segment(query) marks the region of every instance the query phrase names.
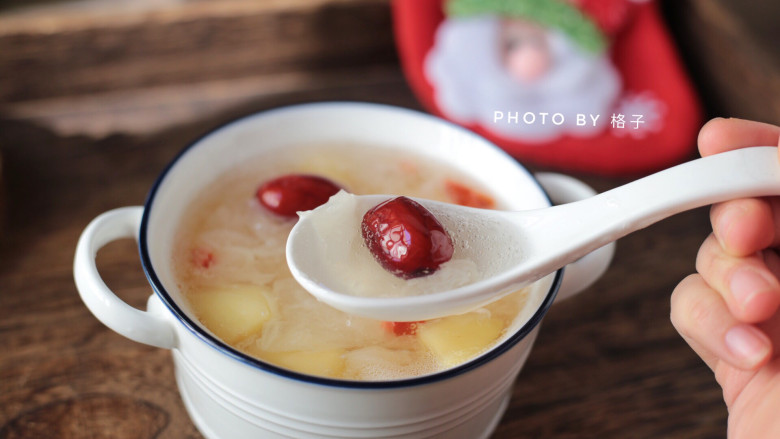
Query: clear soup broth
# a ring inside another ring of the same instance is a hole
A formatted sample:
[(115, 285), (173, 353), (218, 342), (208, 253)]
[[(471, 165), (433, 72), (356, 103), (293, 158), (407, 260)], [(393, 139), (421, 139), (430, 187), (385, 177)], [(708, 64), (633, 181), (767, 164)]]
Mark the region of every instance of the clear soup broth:
[(266, 362), (306, 374), (349, 380), (392, 380), (421, 376), (457, 366), (492, 348), (532, 315), (542, 298), (535, 288), (526, 288), (470, 313), (422, 322), (410, 323), (383, 322), (346, 314), (317, 301), (293, 280), (286, 263), (285, 248), (287, 236), (295, 221), (275, 215), (262, 207), (255, 197), (256, 189), (265, 181), (286, 174), (313, 174), (328, 178), (354, 194), (396, 194), (487, 208), (501, 208), (500, 200), (458, 171), (428, 158), (399, 155), (397, 150), (346, 144), (300, 146), (248, 161), (211, 184), (189, 207), (179, 228), (173, 258), (177, 283), (191, 310), (202, 324), (215, 335), (242, 352)]

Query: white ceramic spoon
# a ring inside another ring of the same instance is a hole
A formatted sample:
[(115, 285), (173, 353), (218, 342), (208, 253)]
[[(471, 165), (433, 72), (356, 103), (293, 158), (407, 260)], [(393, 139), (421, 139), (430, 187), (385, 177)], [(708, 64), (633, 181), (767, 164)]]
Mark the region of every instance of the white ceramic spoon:
[[(314, 215), (327, 215), (327, 209), (319, 208), (302, 217), (291, 231), (287, 244), (287, 261), (293, 275), (302, 286), (321, 301), (349, 313), (388, 321), (417, 321), (461, 313), (481, 306), (553, 272), (604, 245), (675, 214), (713, 203), (744, 197), (780, 195), (780, 167), (777, 147), (752, 147), (723, 153), (682, 164), (581, 201), (542, 209), (515, 212), (477, 209), (426, 200), (417, 200), (438, 217), (445, 216), (461, 219), (469, 227), (459, 227), (454, 241), (485, 232), (484, 225), (489, 224), (493, 234), (499, 229), (502, 236), (494, 237), (505, 245), (522, 247), (505, 270), (470, 284), (452, 290), (402, 297), (365, 297), (340, 293), (323, 269), (329, 262), (310, 250), (319, 237), (312, 224)], [(360, 213), (391, 197), (386, 195), (356, 196)], [(495, 252), (493, 239), (470, 241), (470, 247), (487, 241), (485, 252)]]

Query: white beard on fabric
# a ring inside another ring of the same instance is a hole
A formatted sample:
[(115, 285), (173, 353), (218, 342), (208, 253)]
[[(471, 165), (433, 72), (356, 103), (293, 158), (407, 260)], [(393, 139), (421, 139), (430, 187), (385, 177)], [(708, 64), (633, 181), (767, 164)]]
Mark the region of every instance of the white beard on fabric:
[[(436, 104), (446, 117), (463, 124), (478, 124), (491, 132), (508, 138), (532, 143), (551, 141), (565, 134), (584, 137), (597, 135), (609, 126), (610, 116), (621, 93), (622, 85), (620, 76), (607, 53), (593, 54), (581, 49), (566, 35), (554, 29), (534, 28), (527, 30), (524, 24), (493, 16), (479, 16), (467, 18), (451, 18), (444, 21), (437, 31), (435, 42), (425, 61), (425, 75), (433, 85)], [(537, 46), (528, 56), (512, 57), (513, 35), (529, 39)], [(523, 66), (524, 59), (531, 59), (534, 65), (529, 68)]]

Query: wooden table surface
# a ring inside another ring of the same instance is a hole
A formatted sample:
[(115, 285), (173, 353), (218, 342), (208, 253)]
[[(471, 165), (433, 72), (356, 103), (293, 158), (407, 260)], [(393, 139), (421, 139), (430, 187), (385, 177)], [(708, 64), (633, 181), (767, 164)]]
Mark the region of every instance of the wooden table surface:
[[(170, 352), (128, 341), (100, 324), (82, 304), (72, 280), (72, 261), (78, 235), (93, 217), (115, 207), (141, 204), (155, 177), (181, 148), (210, 128), (248, 112), (301, 101), (340, 99), (374, 101), (414, 107), (415, 102), (401, 81), (384, 85), (359, 86), (265, 98), (208, 118), (147, 135), (114, 135), (97, 141), (87, 137), (63, 137), (27, 122), (0, 118), (0, 144), (3, 154), (4, 223), (0, 237), (0, 438), (200, 438), (180, 400), (174, 379)], [(493, 437), (497, 439), (534, 438), (724, 438), (727, 413), (712, 374), (679, 337), (669, 321), (669, 296), (676, 283), (693, 270), (697, 248), (708, 232), (707, 210), (701, 209), (671, 218), (619, 241), (612, 269), (596, 284), (579, 296), (555, 306), (545, 319), (540, 337), (514, 388), (512, 403)], [(99, 253), (99, 266), (106, 282), (131, 304), (142, 308), (151, 290), (141, 270), (134, 242), (122, 241), (110, 245)], [(584, 180), (602, 191), (626, 181), (584, 176)]]

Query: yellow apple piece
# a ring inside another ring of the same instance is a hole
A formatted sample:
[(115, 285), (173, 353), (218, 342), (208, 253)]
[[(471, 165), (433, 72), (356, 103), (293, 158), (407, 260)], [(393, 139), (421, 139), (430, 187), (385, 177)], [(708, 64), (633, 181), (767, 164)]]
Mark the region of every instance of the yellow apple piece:
[(342, 349), (325, 349), (327, 350), (309, 351), (264, 352), (260, 357), (262, 359), (282, 367), (306, 374), (333, 377), (337, 377), (341, 375), (345, 366), (345, 360), (343, 356), (346, 351)]
[(200, 321), (217, 336), (226, 342), (232, 344), (253, 333), (259, 332), (272, 313), (265, 298), (266, 288), (254, 285), (241, 285), (239, 286), (228, 286), (221, 288), (215, 288), (193, 294), (189, 297), (191, 304)]
[(453, 367), (470, 359), (488, 348), (502, 333), (504, 326), (503, 320), (481, 313), (473, 312), (461, 315), (451, 316), (427, 322), (418, 326), (417, 333), (420, 340), (435, 356), (442, 367)]
[(298, 171), (304, 173), (308, 173), (325, 177), (334, 181), (347, 188), (353, 186), (355, 182), (354, 171), (347, 162), (340, 158), (338, 154), (331, 156), (327, 156), (321, 154), (298, 164)]

